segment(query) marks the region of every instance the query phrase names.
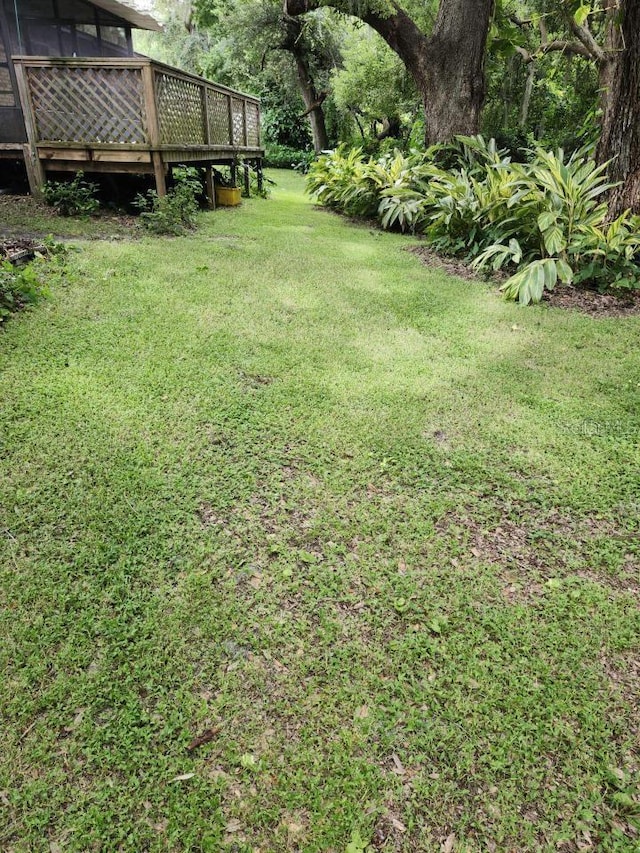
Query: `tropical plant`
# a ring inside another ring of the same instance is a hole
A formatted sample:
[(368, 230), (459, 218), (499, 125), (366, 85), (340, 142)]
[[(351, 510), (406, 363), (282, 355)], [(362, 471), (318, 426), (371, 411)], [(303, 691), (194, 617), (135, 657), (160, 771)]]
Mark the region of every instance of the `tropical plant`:
[(467, 258), (476, 269), (505, 269), (512, 274), (503, 287), (506, 296), (526, 304), (540, 301), (545, 290), (552, 290), (558, 281), (601, 287), (637, 287), (640, 281), (640, 218), (625, 213), (609, 224), (604, 196), (613, 186), (607, 177), (607, 164), (597, 166), (589, 149), (581, 149), (567, 158), (563, 151), (533, 150), (529, 163), (516, 163), (492, 141), (477, 137), (458, 137), (455, 143), (430, 147), (424, 154), (399, 152), (374, 160), (365, 158), (361, 149), (348, 150), (343, 147), (317, 161), (310, 170), (307, 186), (320, 202), (351, 215), (370, 216), (377, 212), (382, 227), (421, 232), (437, 251)]

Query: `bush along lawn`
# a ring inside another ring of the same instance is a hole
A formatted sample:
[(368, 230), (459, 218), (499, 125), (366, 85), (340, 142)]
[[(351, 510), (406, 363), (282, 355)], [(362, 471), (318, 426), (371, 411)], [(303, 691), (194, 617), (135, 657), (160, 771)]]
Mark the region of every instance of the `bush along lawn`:
[(0, 847), (6, 851), (203, 851), (353, 853), (368, 851), (635, 851), (639, 844), (638, 748), (640, 495), (638, 318), (596, 319), (540, 306), (523, 312), (490, 289), (423, 267), (400, 235), (369, 229), (312, 207), (298, 174), (281, 173), (272, 198), (201, 216), (199, 232), (174, 239), (84, 243), (68, 258), (69, 284), (9, 323), (0, 338), (0, 672)]
[(566, 157), (561, 150), (554, 153), (536, 149), (527, 163), (516, 163), (490, 139), (460, 136), (455, 144), (434, 146), (423, 153), (385, 155), (379, 159), (365, 158), (361, 150), (341, 148), (318, 159), (311, 167), (307, 182), (308, 190), (323, 204), (350, 215), (377, 217), (383, 227), (420, 232), (437, 251), (467, 258), (476, 269), (507, 270), (512, 273), (502, 288), (509, 299), (517, 299), (523, 304), (540, 301), (545, 290), (552, 291), (557, 283), (584, 284), (601, 289), (632, 289), (640, 287), (640, 218), (627, 212), (609, 223), (603, 196), (613, 185), (607, 182), (606, 166), (597, 167), (588, 148)]

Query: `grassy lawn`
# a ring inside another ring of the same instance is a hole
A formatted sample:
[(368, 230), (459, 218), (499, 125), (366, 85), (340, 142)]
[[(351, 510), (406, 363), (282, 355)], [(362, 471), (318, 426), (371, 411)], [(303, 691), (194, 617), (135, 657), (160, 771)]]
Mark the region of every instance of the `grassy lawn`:
[(468, 283), (422, 266), (401, 236), (374, 231), (313, 208), (298, 176), (282, 173), (272, 199), (203, 215), (200, 232), (188, 238), (83, 243), (72, 256), (70, 281), (33, 311), (10, 321), (0, 337), (0, 645), (1, 690), (0, 849), (8, 851), (310, 851), (507, 851), (639, 851), (639, 744), (640, 390), (639, 319), (596, 319), (544, 307), (524, 309), (505, 303), (488, 285)]

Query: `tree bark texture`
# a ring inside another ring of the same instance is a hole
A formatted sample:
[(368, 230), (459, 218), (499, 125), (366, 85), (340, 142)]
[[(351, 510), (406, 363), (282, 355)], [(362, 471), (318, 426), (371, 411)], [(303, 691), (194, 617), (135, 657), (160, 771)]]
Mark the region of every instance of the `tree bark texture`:
[(603, 88), (603, 112), (597, 158), (600, 163), (612, 160), (608, 172), (611, 180), (622, 182), (611, 193), (609, 199), (609, 217), (613, 219), (629, 208), (635, 213), (640, 213), (640, 0), (624, 0), (621, 4), (621, 22), (610, 36), (612, 49), (606, 62), (601, 65), (600, 83)]
[(292, 50), (296, 63), (298, 85), (304, 101), (311, 128), (315, 153), (329, 148), (329, 144), (322, 104), (323, 99), (316, 90), (308, 65), (303, 55)]
[[(411, 18), (397, 3), (393, 2), (394, 12), (386, 16), (365, 6), (351, 9), (343, 0), (331, 0), (331, 5), (343, 12), (358, 17), (378, 32), (400, 58), (413, 78), (423, 103), (425, 118), (425, 140), (427, 144), (450, 141), (456, 134), (473, 134), (478, 132), (480, 115), (485, 95), (484, 59), (488, 32), (493, 9), (493, 0), (441, 0), (432, 36), (425, 35)], [(284, 0), (286, 13), (293, 16), (301, 15), (319, 7), (321, 0)]]

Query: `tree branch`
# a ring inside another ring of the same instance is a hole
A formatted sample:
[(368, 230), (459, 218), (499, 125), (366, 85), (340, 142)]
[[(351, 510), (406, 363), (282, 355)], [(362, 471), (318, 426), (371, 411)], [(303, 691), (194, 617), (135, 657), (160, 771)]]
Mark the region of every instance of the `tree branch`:
[[(414, 69), (422, 71), (425, 50), (429, 40), (406, 12), (393, 0), (392, 6), (396, 10), (394, 14), (383, 16), (372, 10), (367, 10), (358, 15), (359, 19), (366, 23), (380, 35), (395, 52), (402, 56), (410, 72)], [(319, 0), (283, 0), (285, 15), (296, 17), (317, 9), (324, 4)], [(348, 4), (335, 0), (328, 4), (349, 15)]]
[(573, 15), (566, 11), (565, 18), (571, 31), (586, 49), (592, 59), (600, 63), (605, 61), (607, 57), (605, 52), (595, 39), (587, 24), (583, 25), (578, 24)]

